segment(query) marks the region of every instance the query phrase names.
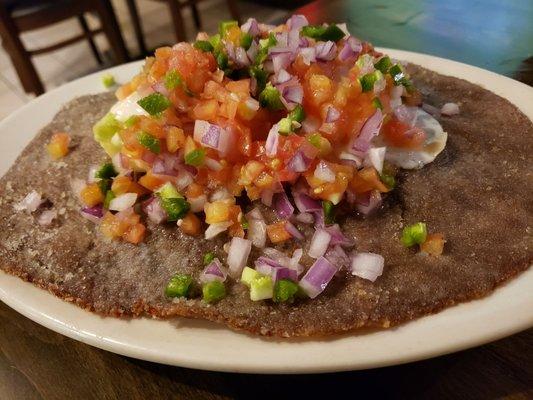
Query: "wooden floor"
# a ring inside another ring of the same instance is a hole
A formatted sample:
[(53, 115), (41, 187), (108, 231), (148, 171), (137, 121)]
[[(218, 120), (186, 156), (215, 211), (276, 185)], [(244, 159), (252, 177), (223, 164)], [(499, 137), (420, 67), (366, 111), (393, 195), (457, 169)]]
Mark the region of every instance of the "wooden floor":
[[(72, 46), (34, 58), (38, 72), (48, 90), (69, 81), (96, 71), (101, 68), (94, 59), (86, 42), (81, 42)], [(175, 42), (174, 33), (166, 5), (150, 0), (137, 0), (142, 18), (147, 44), (150, 49), (163, 44), (170, 44)], [(25, 94), (20, 84), (17, 76), (6, 53), (0, 46), (0, 120), (27, 102), (32, 98)], [(57, 39), (65, 38), (65, 31), (71, 33), (80, 31), (77, 21), (73, 19), (47, 28), (25, 34), (21, 37), (28, 48), (42, 46), (46, 44), (54, 43)], [(214, 32), (217, 28), (219, 20), (231, 18), (223, 0), (207, 0), (199, 4), (204, 29), (208, 32)], [(257, 2), (244, 2), (240, 1), (239, 8), (244, 18), (253, 16), (262, 21), (272, 21), (284, 16), (287, 12), (281, 9), (261, 5)], [(124, 0), (112, 0), (113, 4), (129, 49), (132, 54), (137, 54), (136, 43)], [(189, 10), (184, 10), (184, 17), (187, 23), (186, 30), (190, 39), (194, 38), (196, 31)], [(97, 43), (102, 50), (108, 48), (105, 38), (102, 36), (97, 38)], [(96, 21), (90, 20), (93, 25), (97, 25)]]

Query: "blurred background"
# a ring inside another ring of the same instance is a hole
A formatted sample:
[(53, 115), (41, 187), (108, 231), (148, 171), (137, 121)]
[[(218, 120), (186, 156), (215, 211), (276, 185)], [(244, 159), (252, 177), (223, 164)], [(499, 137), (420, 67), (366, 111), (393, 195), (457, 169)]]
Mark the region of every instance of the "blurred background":
[(199, 30), (214, 33), (220, 20), (238, 19), (242, 22), (252, 16), (265, 23), (280, 23), (292, 12), (305, 14), (312, 23), (333, 22), (346, 22), (352, 34), (379, 46), (422, 52), (456, 60), (488, 69), (533, 85), (533, 0), (515, 0), (502, 2), (498, 0), (402, 0), (320, 0), (316, 1), (294, 0), (0, 0), (0, 35), (3, 43), (0, 49), (0, 120), (35, 96), (71, 80), (108, 67), (144, 57), (158, 46), (172, 44), (180, 40), (193, 40)]

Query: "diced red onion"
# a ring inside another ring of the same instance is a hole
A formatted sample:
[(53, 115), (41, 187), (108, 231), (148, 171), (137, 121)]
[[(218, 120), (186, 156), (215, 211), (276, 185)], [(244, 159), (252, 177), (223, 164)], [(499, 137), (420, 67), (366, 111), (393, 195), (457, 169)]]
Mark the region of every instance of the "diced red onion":
[(339, 224), (334, 224), (324, 228), (324, 230), (328, 232), (331, 236), (330, 243), (331, 246), (338, 245), (345, 247), (350, 247), (355, 245), (355, 241), (345, 236), (341, 230)]
[(159, 224), (167, 220), (168, 216), (166, 212), (162, 207), (159, 198), (155, 196), (153, 196), (144, 202), (142, 208), (145, 214), (147, 215), (148, 219), (156, 224)]
[(380, 174), (382, 173), (384, 160), (385, 159), (386, 147), (379, 147), (377, 148), (371, 148), (367, 151), (366, 158), (367, 159), (369, 164), (375, 168), (378, 172)]
[(283, 53), (278, 53), (272, 54), (272, 60), (274, 72), (276, 73), (283, 69), (285, 69), (290, 65), (292, 57), (292, 54), (288, 52), (281, 52)]
[(365, 153), (370, 147), (370, 143), (373, 138), (378, 135), (382, 125), (383, 119), (383, 115), (382, 111), (378, 108), (372, 116), (366, 121), (361, 130), (359, 136), (355, 140), (352, 146), (353, 151), (361, 152)]
[(268, 189), (263, 189), (261, 192), (261, 202), (267, 206), (270, 207), (272, 206), (272, 202), (274, 193), (272, 190)]
[(321, 210), (313, 212), (313, 213), (315, 220), (315, 228), (323, 228), (325, 225), (325, 221), (324, 212), (322, 208)]
[(227, 275), (227, 270), (216, 257), (212, 262), (205, 267), (200, 276), (199, 279), (200, 282), (205, 284), (206, 283), (214, 281), (225, 282)]
[(443, 115), (450, 116), (456, 115), (460, 113), (459, 106), (455, 103), (453, 103), (449, 102), (451, 103), (446, 103), (442, 106), (441, 110), (441, 114)]
[(211, 170), (215, 171), (219, 171), (223, 168), (222, 164), (218, 161), (214, 159), (207, 157), (206, 157), (204, 161), (205, 166)]
[(307, 46), (307, 41), (304, 37), (305, 41), (302, 41), (300, 37), (300, 33), (298, 29), (293, 29), (288, 32), (288, 38), (287, 43), (288, 47), (292, 50), (293, 54), (293, 60), (295, 55), (298, 48), (303, 45)]
[(24, 199), (14, 205), (14, 209), (17, 211), (25, 211), (31, 213), (37, 210), (44, 201), (39, 193), (33, 190), (27, 194)]
[(378, 277), (382, 275), (384, 267), (384, 260), (383, 256), (374, 253), (366, 252), (358, 253), (352, 256), (351, 263), (351, 268), (352, 274), (371, 281), (374, 282)]
[(346, 267), (350, 266), (350, 259), (344, 250), (339, 244), (334, 246), (330, 246), (326, 253), (324, 257), (339, 270)]
[(141, 159), (146, 162), (150, 164), (152, 164), (155, 160), (157, 156), (156, 154), (150, 151), (145, 151), (142, 156)]
[(294, 212), (294, 207), (291, 203), (286, 193), (283, 191), (274, 195), (274, 202), (273, 200), (275, 210), (278, 217), (282, 219), (286, 219), (290, 217)]
[(299, 173), (307, 171), (309, 167), (312, 160), (305, 156), (302, 150), (297, 150), (293, 156), (289, 160), (287, 164), (288, 170)]
[(259, 248), (264, 248), (266, 244), (267, 235), (266, 224), (262, 215), (259, 209), (255, 208), (245, 215), (249, 225), (247, 232), (247, 238), (251, 241), (253, 245)]
[(335, 25), (345, 34), (345, 37), (350, 35), (350, 32), (348, 31), (346, 23), (340, 23)]
[(275, 33), (275, 35), (277, 42), (275, 47), (272, 48), (287, 47), (288, 43), (288, 33), (285, 31), (281, 32), (279, 32)]
[(304, 238), (303, 234), (289, 221), (286, 221), (285, 224), (285, 228), (289, 234), (293, 237), (298, 240), (303, 240)]
[(284, 69), (280, 69), (276, 74), (274, 78), (275, 78), (275, 82), (273, 82), (277, 85), (288, 82), (294, 77), (290, 74)]
[(308, 253), (309, 256), (313, 258), (318, 258), (324, 255), (330, 243), (331, 239), (331, 234), (324, 229), (320, 228), (315, 231), (315, 232), (311, 240), (310, 247)]
[(258, 25), (261, 33), (268, 33), (273, 30), (276, 26), (275, 25), (260, 23)]
[(98, 206), (90, 207), (85, 207), (80, 210), (81, 215), (85, 218), (89, 220), (94, 223), (99, 223), (104, 214), (102, 205), (96, 205)]
[(38, 219), (38, 223), (42, 226), (49, 226), (52, 222), (57, 216), (58, 214), (56, 210), (45, 210), (39, 215)]
[(289, 30), (299, 30), (303, 27), (308, 25), (309, 23), (307, 19), (304, 15), (296, 14), (294, 15), (293, 15), (288, 19), (286, 23)]
[(178, 190), (182, 190), (186, 188), (191, 184), (194, 182), (194, 176), (188, 171), (184, 169), (183, 169), (178, 172), (178, 176), (175, 182), (178, 189)]
[(209, 200), (212, 202), (220, 200), (232, 199), (234, 198), (232, 194), (224, 187), (220, 187), (215, 191), (211, 194)]
[(205, 232), (205, 239), (209, 240), (214, 238), (215, 237), (226, 230), (228, 230), (226, 229), (234, 223), (230, 221), (226, 221), (226, 222), (215, 223), (209, 225)]
[(235, 61), (238, 67), (242, 67), (249, 66), (250, 64), (250, 60), (245, 49), (241, 47), (237, 47), (235, 50)]
[(318, 60), (329, 61), (334, 59), (336, 55), (337, 49), (337, 48), (336, 44), (332, 41), (327, 41), (325, 42), (318, 42), (315, 48), (316, 50), (316, 57)]
[(256, 100), (254, 98), (250, 97), (245, 102), (246, 107), (251, 110), (255, 111), (259, 110), (260, 106), (260, 103)]
[(372, 72), (375, 70), (373, 58), (370, 54), (363, 54), (358, 58), (357, 62), (359, 69), (359, 76), (361, 76)]
[(265, 145), (266, 155), (270, 157), (274, 157), (277, 153), (277, 149), (279, 141), (279, 126), (277, 123), (273, 125), (268, 134)]
[(246, 264), (249, 255), (251, 251), (252, 242), (250, 240), (244, 239), (237, 237), (233, 237), (230, 243), (227, 259), (227, 263), (229, 267), (229, 271), (232, 276), (236, 278), (240, 277), (242, 270)]
[(379, 73), (379, 77), (374, 83), (373, 89), (373, 93), (377, 96), (378, 95), (386, 88), (386, 81), (384, 76), (382, 75), (384, 74)]
[(207, 202), (207, 196), (204, 194), (201, 195), (194, 198), (188, 198), (187, 201), (189, 202), (190, 206), (190, 210), (194, 213), (204, 211), (204, 207), (206, 202)]
[(306, 194), (301, 192), (293, 192), (293, 197), (296, 206), (300, 212), (304, 213), (309, 212), (320, 211), (322, 210), (322, 206), (320, 202), (310, 197)]
[(352, 58), (356, 59), (362, 50), (362, 43), (354, 37), (350, 36), (345, 40), (343, 47), (338, 55), (339, 60), (344, 62), (345, 61)]
[(316, 261), (310, 268), (298, 284), (310, 298), (314, 298), (323, 292), (337, 271), (337, 270), (325, 257), (319, 257)]
[(334, 172), (328, 165), (325, 161), (321, 160), (315, 169), (314, 173), (314, 177), (325, 182), (335, 182), (336, 177)]
[(112, 199), (109, 204), (109, 210), (118, 211), (123, 211), (131, 207), (135, 204), (138, 195), (135, 193), (124, 193)]
[(297, 215), (296, 214), (295, 220), (302, 223), (307, 224), (311, 224), (314, 222), (314, 218), (312, 214), (310, 213), (304, 212)]
[(167, 97), (169, 96), (169, 92), (164, 83), (162, 82), (156, 82), (156, 83), (152, 85), (152, 89), (156, 92), (157, 92)]
[(315, 133), (319, 128), (321, 123), (318, 119), (312, 116), (307, 116), (305, 120), (302, 123), (302, 128), (305, 133)]
[(293, 84), (285, 86), (282, 91), (281, 101), (288, 110), (292, 110), (297, 104), (301, 104), (303, 100), (303, 96), (304, 94), (302, 85), (298, 82), (293, 83)]
[(93, 183), (99, 180), (100, 179), (97, 179), (95, 175), (99, 168), (99, 166), (94, 165), (90, 167), (88, 174), (88, 180), (87, 178), (88, 183)]
[(336, 121), (338, 120), (340, 116), (340, 112), (334, 107), (330, 105), (329, 105), (327, 109), (326, 118), (325, 122), (327, 123), (331, 123)]
[(172, 168), (173, 169), (168, 169), (166, 165), (164, 160), (161, 158), (156, 158), (152, 166), (152, 173), (157, 174), (173, 176), (177, 176), (179, 174)]
[(292, 257), (290, 258), (288, 267), (297, 271), (298, 275), (300, 275), (303, 271), (303, 267), (299, 263), (300, 260), (303, 255), (303, 248), (299, 248), (294, 250)]
[(214, 148), (224, 155), (228, 152), (231, 146), (231, 134), (227, 130), (203, 120), (196, 120), (194, 127), (194, 139), (198, 142), (204, 144), (205, 146)]
[(246, 49), (246, 54), (250, 62), (250, 63), (254, 62), (257, 56), (258, 52), (258, 44), (256, 40), (253, 40), (251, 44), (247, 51)]
[(294, 282), (297, 282), (298, 278), (298, 274), (297, 270), (290, 268), (283, 267), (281, 268), (274, 268), (273, 267), (271, 276), (274, 283), (282, 279), (286, 279), (290, 280)]
[(348, 164), (354, 165), (357, 169), (358, 168), (363, 164), (363, 159), (360, 157), (351, 153), (347, 152), (341, 152), (339, 155), (339, 159), (345, 161), (347, 165)]
[(245, 23), (241, 25), (241, 30), (244, 32), (249, 34), (254, 37), (259, 35), (260, 33), (259, 25), (256, 19), (254, 18), (249, 18)]
[(381, 195), (379, 191), (373, 189), (367, 197), (362, 200), (358, 198), (356, 208), (360, 212), (364, 215), (368, 215), (378, 208), (381, 204)]
[(316, 61), (316, 49), (313, 47), (302, 47), (304, 48), (300, 48), (299, 53), (301, 56), (303, 61), (306, 65), (310, 65), (311, 63)]

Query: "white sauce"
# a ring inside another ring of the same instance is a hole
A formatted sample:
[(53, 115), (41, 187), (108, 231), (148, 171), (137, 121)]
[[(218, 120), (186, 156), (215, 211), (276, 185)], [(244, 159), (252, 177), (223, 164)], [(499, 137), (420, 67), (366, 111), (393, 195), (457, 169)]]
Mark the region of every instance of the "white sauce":
[(130, 117), (136, 115), (142, 115), (147, 116), (148, 114), (141, 106), (136, 103), (143, 97), (137, 92), (134, 92), (124, 99), (119, 101), (111, 108), (110, 112), (115, 115), (115, 117), (118, 121), (122, 122), (126, 121)]
[(422, 129), (426, 134), (426, 138), (422, 150), (409, 150), (388, 146), (386, 152), (385, 159), (399, 167), (406, 169), (420, 169), (425, 165), (433, 161), (436, 157), (445, 147), (447, 139), (447, 134), (437, 120), (418, 107), (414, 125)]

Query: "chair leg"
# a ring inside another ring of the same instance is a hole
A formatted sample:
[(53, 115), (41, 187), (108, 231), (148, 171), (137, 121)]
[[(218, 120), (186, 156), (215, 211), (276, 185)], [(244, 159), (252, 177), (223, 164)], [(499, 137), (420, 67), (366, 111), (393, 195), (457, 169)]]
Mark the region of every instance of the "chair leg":
[(99, 65), (102, 65), (103, 61), (101, 56), (95, 43), (87, 22), (84, 15), (80, 13), (77, 17), (79, 23), (87, 40), (92, 53), (93, 53), (95, 59)]
[(231, 15), (233, 19), (239, 22), (239, 24), (241, 23), (241, 19), (236, 0), (226, 0), (227, 5), (229, 9)]
[(31, 55), (25, 49), (21, 40), (17, 29), (9, 15), (0, 4), (0, 36), (3, 44), (11, 59), (25, 92), (29, 93), (33, 93), (38, 96), (44, 93), (44, 87), (34, 66), (31, 59)]
[(116, 62), (119, 64), (129, 61), (129, 56), (123, 40), (117, 20), (111, 4), (109, 0), (95, 0), (95, 5), (101, 24), (115, 56)]
[(181, 9), (180, 5), (177, 0), (167, 0), (167, 3), (170, 9), (171, 16), (173, 21), (174, 28), (177, 41), (180, 42), (186, 41), (186, 35), (184, 27), (184, 21), (183, 17), (181, 13)]
[(145, 56), (148, 53), (142, 29), (141, 22), (139, 16), (138, 9), (135, 0), (126, 0), (126, 2), (135, 33), (138, 46), (141, 56)]
[(191, 9), (195, 25), (198, 31), (199, 30), (200, 30), (202, 25), (201, 22), (200, 14), (196, 3), (194, 3), (191, 5)]

